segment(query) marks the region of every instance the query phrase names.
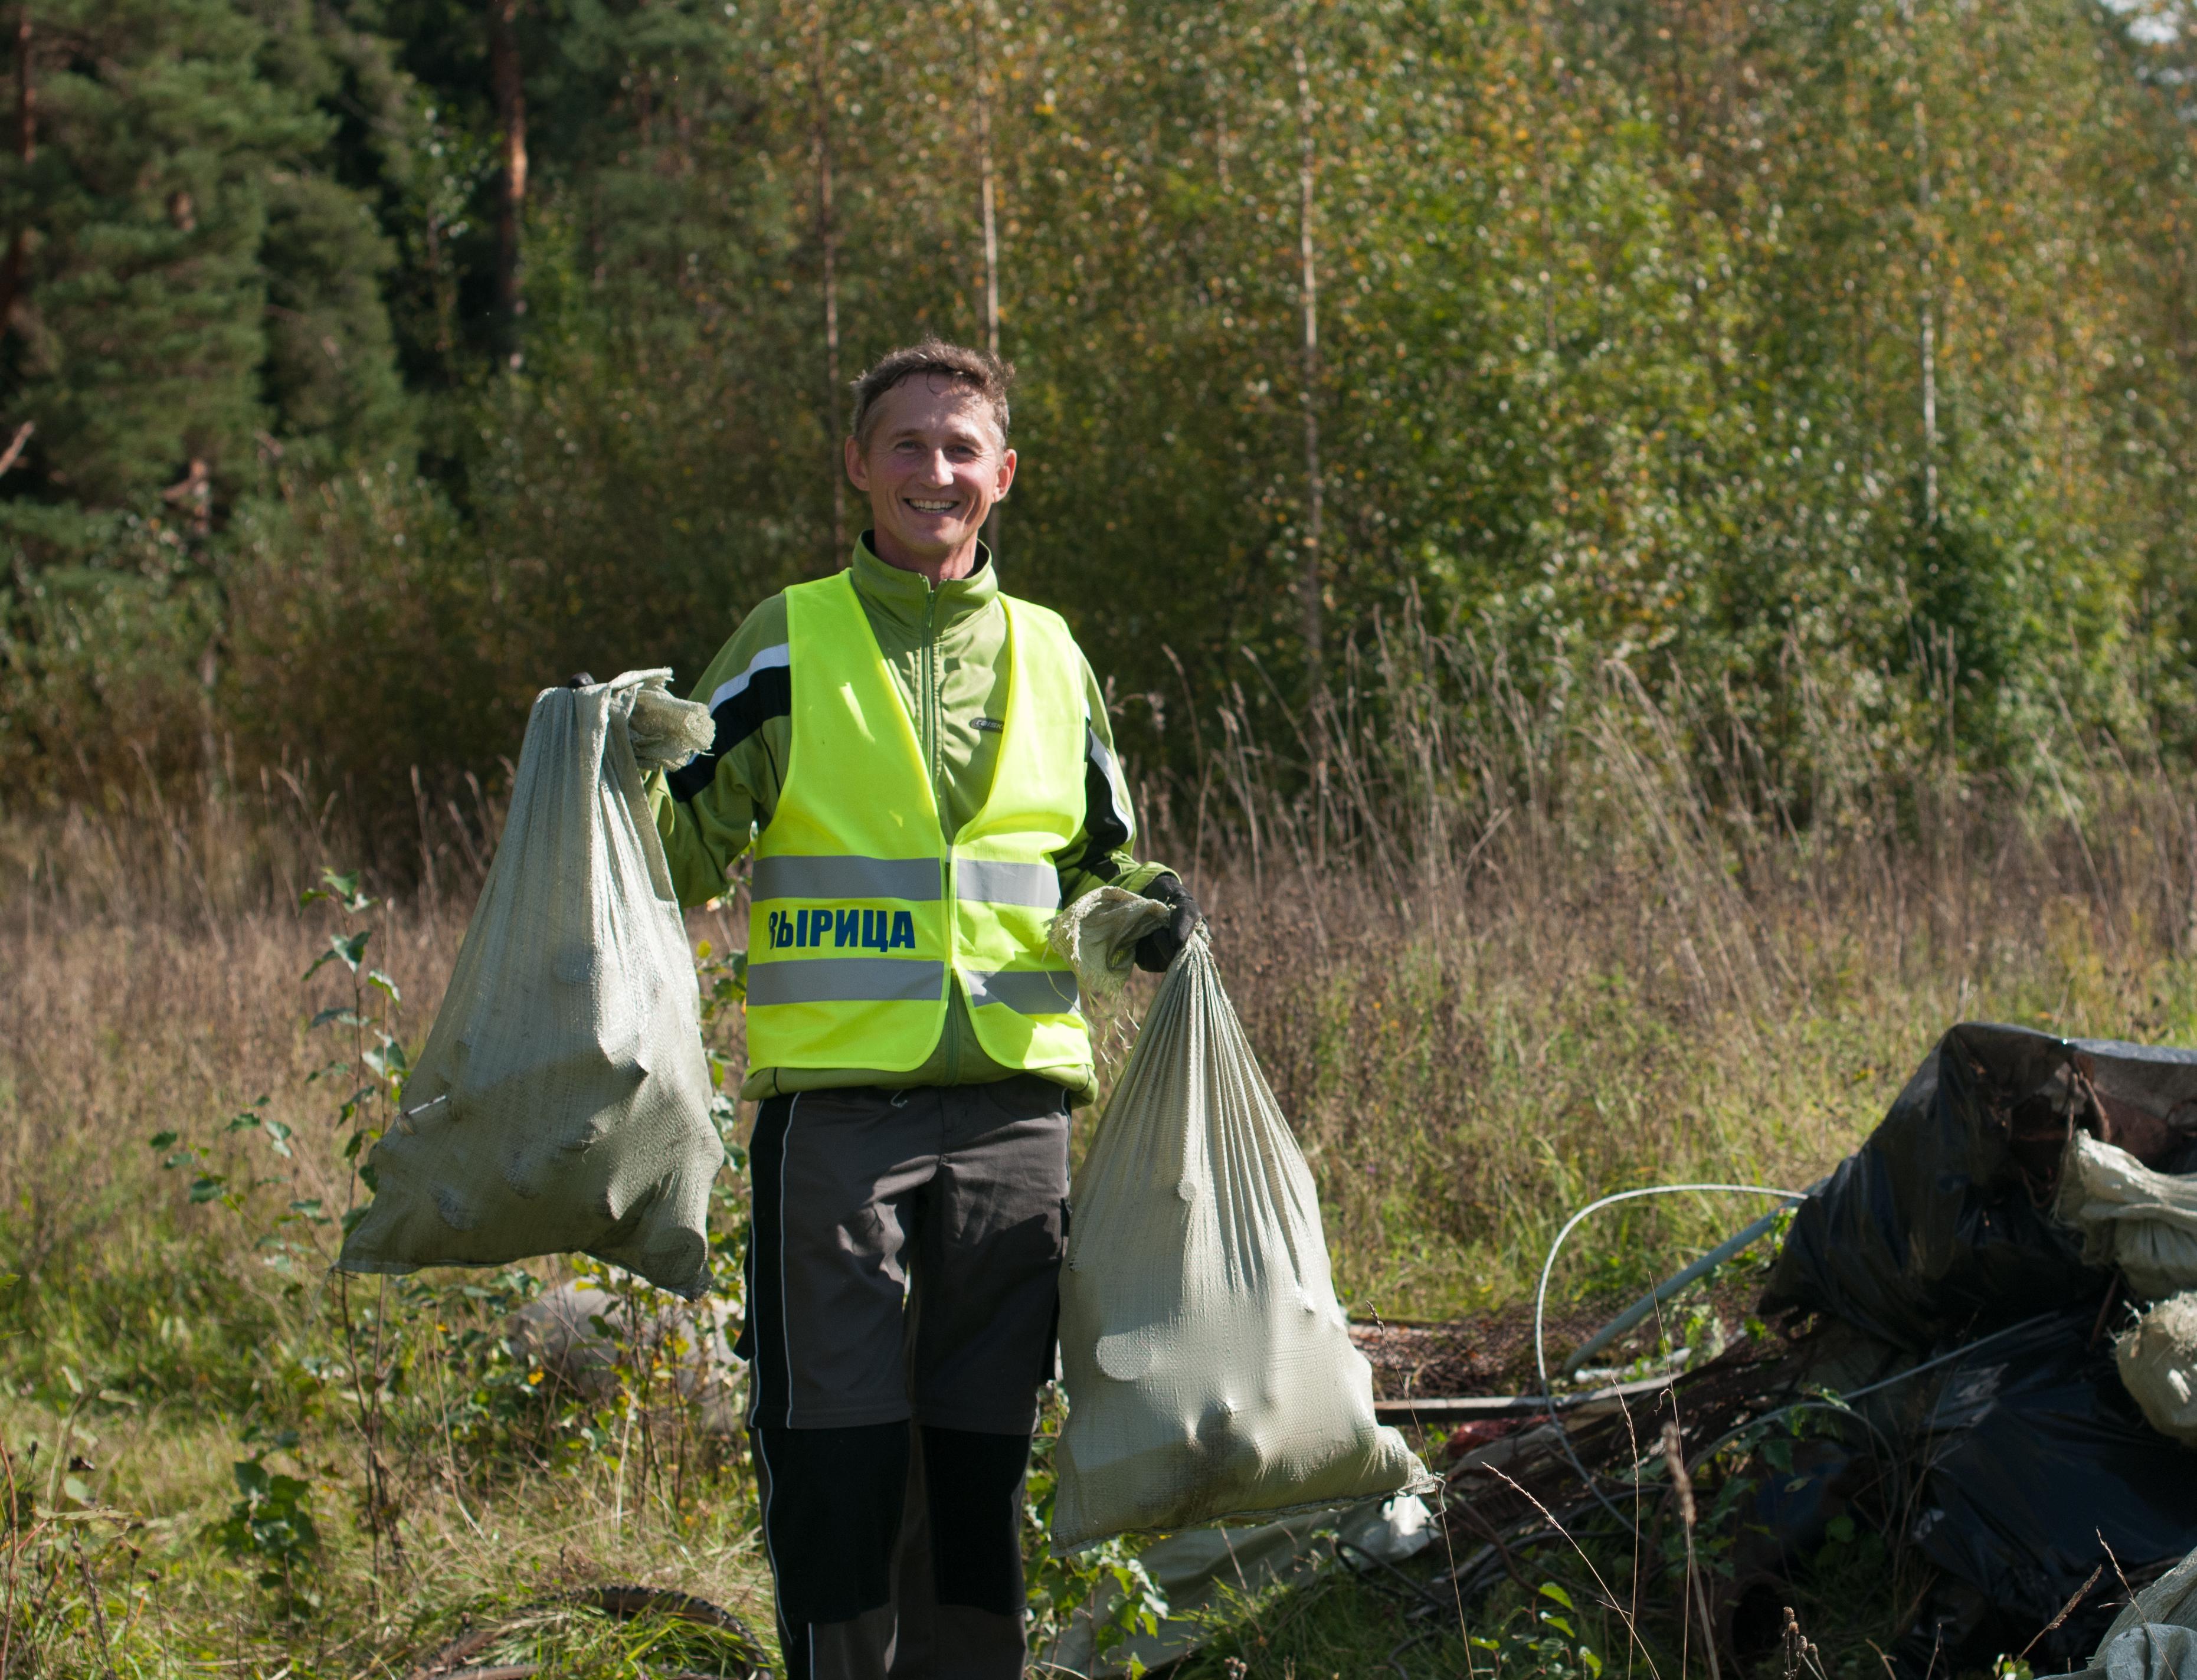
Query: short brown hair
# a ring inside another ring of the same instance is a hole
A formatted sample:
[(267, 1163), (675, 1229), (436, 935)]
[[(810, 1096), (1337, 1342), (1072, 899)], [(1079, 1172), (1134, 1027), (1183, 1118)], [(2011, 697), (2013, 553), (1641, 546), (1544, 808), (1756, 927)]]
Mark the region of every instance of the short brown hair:
[(1003, 440), (1009, 434), (1010, 414), (1007, 390), (1014, 377), (1013, 365), (990, 354), (927, 335), (917, 344), (890, 351), (853, 382), (854, 401), (851, 431), (858, 446), (867, 450), (877, 403), (887, 392), (911, 378), (934, 376), (960, 385), (980, 396), (989, 406)]

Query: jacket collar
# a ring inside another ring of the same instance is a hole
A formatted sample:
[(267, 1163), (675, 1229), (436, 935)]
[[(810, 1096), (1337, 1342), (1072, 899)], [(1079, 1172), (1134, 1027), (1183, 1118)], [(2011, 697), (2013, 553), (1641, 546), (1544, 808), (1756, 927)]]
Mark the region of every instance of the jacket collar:
[(1000, 591), (990, 551), (980, 541), (977, 566), (967, 577), (942, 583), (935, 589), (919, 575), (893, 567), (875, 556), (869, 531), (863, 532), (855, 546), (851, 566), (855, 590), (867, 605), (910, 630), (921, 631), (928, 606), (933, 608), (933, 626), (941, 630), (990, 605)]

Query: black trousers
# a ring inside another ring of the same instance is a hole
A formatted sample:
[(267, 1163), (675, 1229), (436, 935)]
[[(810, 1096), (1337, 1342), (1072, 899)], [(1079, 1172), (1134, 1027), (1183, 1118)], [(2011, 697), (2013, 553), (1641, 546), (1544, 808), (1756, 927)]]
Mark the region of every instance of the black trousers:
[(1061, 1088), (1027, 1075), (986, 1086), (814, 1092), (763, 1103), (751, 1146), (753, 1226), (747, 1262), (748, 1317), (739, 1350), (751, 1362), (750, 1413), (788, 1680), (1012, 1680), (1024, 1670), (1022, 1490), (1040, 1386), (1052, 1374), (1058, 1267), (1065, 1240), (1068, 1113)]
[(762, 1424), (751, 1430), (762, 1488), (766, 1546), (776, 1582), (779, 1632), (787, 1680), (1004, 1680), (1023, 1673), (1022, 1490), (1030, 1439), (901, 1423), (807, 1430)]

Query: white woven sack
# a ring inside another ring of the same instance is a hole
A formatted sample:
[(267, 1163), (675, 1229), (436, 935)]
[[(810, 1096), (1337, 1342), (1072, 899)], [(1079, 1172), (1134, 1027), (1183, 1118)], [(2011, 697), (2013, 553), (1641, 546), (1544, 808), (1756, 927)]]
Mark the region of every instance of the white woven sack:
[(2056, 1215), (2082, 1233), (2086, 1260), (2120, 1268), (2136, 1295), (2151, 1301), (2197, 1288), (2197, 1177), (2161, 1173), (2148, 1168), (2125, 1150), (2075, 1131), (2064, 1158)]
[(504, 831), (426, 1045), (406, 1086), (403, 1110), (369, 1156), (376, 1196), (343, 1244), (339, 1266), (357, 1272), (405, 1272), (429, 1265), (496, 1265), (554, 1252), (586, 1252), (693, 1300), (708, 1286), (707, 1196), (724, 1151), (710, 1117), (710, 1083), (699, 1030), (699, 990), (669, 871), (642, 786), (644, 765), (682, 762), (710, 739), (707, 710), (664, 692), (668, 670), (540, 693), (529, 721)]
[[(1350, 1503), (1423, 1481), (1425, 1472), (1398, 1433), (1376, 1422), (1370, 1365), (1352, 1343), (1333, 1289), (1313, 1180), (1226, 997), (1202, 933), (1168, 970), (1074, 1184), (1072, 1229), (1061, 1284), (1061, 1347), (1070, 1409), (1059, 1444), (1051, 1545), (1059, 1555), (1122, 1532), (1171, 1532), (1226, 1516)], [(1054, 941), (1094, 990), (1122, 970), (1136, 936), (1165, 918), (1165, 908), (1109, 887), (1063, 914)]]
[(2115, 1342), (2116, 1368), (2125, 1387), (2154, 1428), (2186, 1445), (2197, 1446), (2197, 1292), (2175, 1295), (2151, 1307)]
[(2197, 1553), (2191, 1553), (2154, 1582), (2138, 1589), (2109, 1627), (2086, 1669), (2078, 1671), (2079, 1680), (2197, 1680)]

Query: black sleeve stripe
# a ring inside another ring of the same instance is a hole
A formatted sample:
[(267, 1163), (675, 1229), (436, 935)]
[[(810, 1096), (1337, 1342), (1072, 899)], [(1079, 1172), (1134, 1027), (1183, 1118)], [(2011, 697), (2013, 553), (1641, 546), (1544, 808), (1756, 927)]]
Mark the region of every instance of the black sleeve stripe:
[(668, 784), (675, 798), (688, 802), (713, 783), (720, 760), (774, 718), (791, 716), (790, 668), (782, 665), (756, 669), (739, 691), (714, 707), (711, 714), (716, 731), (710, 749), (669, 774)]
[(1101, 881), (1110, 881), (1118, 872), (1110, 854), (1127, 845), (1131, 834), (1127, 813), (1120, 808), (1110, 768), (1110, 758), (1093, 730), (1087, 729), (1085, 793), (1085, 827), (1088, 844), (1073, 866)]

